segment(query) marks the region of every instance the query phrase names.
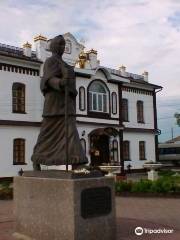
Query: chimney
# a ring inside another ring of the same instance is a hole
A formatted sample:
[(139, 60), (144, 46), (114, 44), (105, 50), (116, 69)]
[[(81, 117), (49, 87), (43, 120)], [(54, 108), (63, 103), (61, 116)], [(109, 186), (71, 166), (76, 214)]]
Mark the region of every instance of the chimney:
[(119, 67), (119, 69), (121, 73), (121, 75), (125, 77), (126, 75), (126, 67), (123, 65)]
[(43, 61), (45, 61), (47, 57), (47, 38), (43, 36), (41, 34), (35, 37), (34, 38), (36, 52), (37, 58)]
[(148, 82), (148, 77), (149, 73), (146, 71), (144, 71), (142, 75), (143, 75), (144, 79), (144, 81)]
[(92, 48), (89, 52), (88, 50), (88, 54), (87, 52), (89, 61), (91, 68), (92, 69), (96, 69), (99, 65), (99, 61), (97, 59), (97, 51), (93, 49)]
[(30, 43), (26, 42), (27, 43), (23, 44), (23, 54), (28, 57), (31, 57), (31, 49), (32, 45)]

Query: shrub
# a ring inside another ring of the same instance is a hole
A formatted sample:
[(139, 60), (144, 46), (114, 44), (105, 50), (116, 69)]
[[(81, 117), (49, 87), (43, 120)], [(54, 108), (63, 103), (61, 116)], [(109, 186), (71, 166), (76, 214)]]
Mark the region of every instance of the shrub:
[(137, 182), (128, 181), (124, 181), (116, 182), (115, 189), (117, 193), (125, 192), (140, 193), (148, 193), (146, 192), (153, 193), (180, 193), (180, 178), (178, 177), (162, 176), (164, 177), (160, 177), (158, 180), (154, 181), (143, 179)]
[(180, 176), (174, 176), (172, 177), (174, 181), (178, 184), (180, 184)]
[(122, 192), (130, 192), (131, 191), (132, 183), (131, 181), (119, 181), (115, 183), (115, 191), (119, 193)]
[(1, 180), (0, 185), (0, 199), (3, 200), (12, 199), (13, 197), (13, 190), (12, 183), (12, 179), (4, 179), (6, 180)]
[(164, 176), (165, 177), (172, 176), (176, 173), (174, 171), (170, 170), (161, 170), (158, 172), (159, 176)]
[(175, 184), (174, 192), (179, 193), (180, 193), (180, 184)]
[(3, 182), (0, 184), (1, 188), (9, 188), (11, 183), (11, 182), (6, 181), (4, 182)]
[(174, 185), (172, 181), (170, 181), (170, 179), (161, 178), (153, 182), (150, 190), (152, 192), (159, 193), (163, 193), (172, 192), (173, 190), (173, 185)]
[(131, 189), (131, 192), (150, 192), (151, 187), (152, 183), (152, 181), (150, 180), (144, 179), (142, 179), (138, 182), (134, 182)]
[(3, 200), (12, 199), (13, 197), (13, 189), (11, 188), (2, 188), (0, 191), (0, 199)]

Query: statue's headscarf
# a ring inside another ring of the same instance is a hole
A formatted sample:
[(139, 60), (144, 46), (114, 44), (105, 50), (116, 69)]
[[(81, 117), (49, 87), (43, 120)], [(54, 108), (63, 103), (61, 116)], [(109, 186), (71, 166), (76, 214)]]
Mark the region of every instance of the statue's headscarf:
[(44, 94), (47, 90), (47, 82), (50, 78), (59, 76), (63, 73), (61, 73), (60, 63), (58, 62), (58, 58), (60, 62), (61, 60), (61, 56), (63, 55), (65, 48), (65, 40), (63, 36), (61, 35), (54, 37), (50, 42), (49, 49), (52, 53), (52, 57), (48, 58), (45, 62), (44, 67), (44, 71), (43, 75), (41, 79), (41, 90)]
[(59, 35), (55, 37), (51, 40), (49, 50), (50, 48), (50, 51), (54, 54), (59, 54), (57, 55), (62, 56), (63, 52), (64, 54), (65, 46), (65, 40), (63, 36), (61, 35)]

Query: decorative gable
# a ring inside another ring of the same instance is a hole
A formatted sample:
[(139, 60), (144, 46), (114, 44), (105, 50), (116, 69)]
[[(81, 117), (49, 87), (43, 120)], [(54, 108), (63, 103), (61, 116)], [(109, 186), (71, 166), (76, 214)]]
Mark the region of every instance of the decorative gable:
[(65, 61), (69, 64), (75, 66), (76, 63), (78, 59), (78, 57), (80, 53), (84, 48), (84, 46), (78, 42), (74, 36), (70, 33), (68, 33), (70, 32), (66, 33), (62, 36), (65, 38), (66, 44), (65, 51), (63, 55), (63, 57), (64, 61)]

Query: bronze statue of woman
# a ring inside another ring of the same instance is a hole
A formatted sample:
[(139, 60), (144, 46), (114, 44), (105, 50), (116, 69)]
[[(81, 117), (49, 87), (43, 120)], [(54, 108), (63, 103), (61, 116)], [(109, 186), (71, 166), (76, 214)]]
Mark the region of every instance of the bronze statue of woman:
[[(45, 62), (43, 72), (43, 76), (41, 80), (41, 85), (40, 87), (45, 99), (44, 104), (43, 115), (43, 119), (39, 135), (33, 153), (32, 157), (33, 165), (34, 170), (41, 170), (40, 164), (49, 166), (54, 165), (66, 165), (66, 138), (65, 134), (66, 126), (68, 127), (68, 134), (67, 138), (68, 142), (68, 164), (71, 164), (73, 166), (77, 166), (88, 162), (83, 149), (82, 148), (76, 126), (76, 120), (75, 116), (76, 110), (75, 108), (76, 104), (76, 97), (77, 93), (76, 88), (74, 68), (62, 60), (62, 56), (64, 52), (65, 48), (65, 41), (62, 35), (59, 35), (52, 39), (50, 43), (50, 51), (52, 52), (52, 56), (48, 58)], [(65, 108), (66, 104), (65, 99), (65, 88), (68, 92), (68, 107), (67, 111), (68, 115), (67, 122), (65, 122)]]

